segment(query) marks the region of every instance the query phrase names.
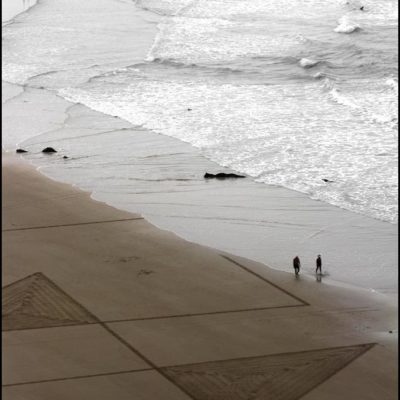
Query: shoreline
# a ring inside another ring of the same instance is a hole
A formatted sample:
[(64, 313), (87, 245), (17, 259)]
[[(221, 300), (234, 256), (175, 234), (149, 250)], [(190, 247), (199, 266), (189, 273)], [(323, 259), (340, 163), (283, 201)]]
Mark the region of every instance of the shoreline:
[[(49, 211), (36, 200), (32, 204), (24, 202), (13, 202), (14, 196), (37, 197), (43, 202), (48, 195), (48, 201), (55, 204), (60, 202), (62, 213), (66, 213), (64, 208), (73, 210), (80, 217), (87, 217), (85, 209), (93, 211), (96, 219), (100, 216), (106, 221), (112, 216), (122, 220), (142, 220), (151, 230), (170, 237), (174, 241), (180, 242), (184, 245), (198, 248), (202, 251), (221, 255), (249, 263), (255, 273), (272, 277), (280, 283), (285, 282), (297, 281), (293, 272), (289, 272), (275, 269), (265, 264), (228, 253), (221, 250), (186, 240), (172, 231), (160, 228), (149, 221), (141, 214), (121, 209), (98, 199), (93, 198), (93, 193), (66, 182), (62, 182), (44, 174), (32, 163), (13, 153), (2, 151), (2, 170), (4, 179), (3, 183), (12, 189), (11, 193), (3, 194), (3, 200), (6, 200), (7, 206), (1, 210), (6, 218), (2, 229), (7, 232), (29, 229), (38, 229), (47, 228), (48, 226), (37, 221), (43, 221), (41, 213), (50, 218), (58, 218), (56, 209)], [(342, 290), (368, 301), (369, 294), (385, 303), (387, 299), (385, 294), (375, 291), (371, 292), (363, 288), (337, 283), (328, 285), (329, 291), (333, 292)], [(305, 278), (304, 284), (309, 287), (315, 287), (315, 283), (308, 275), (300, 274), (300, 278)], [(89, 216), (87, 221), (81, 221), (77, 223), (73, 218), (68, 225), (91, 224), (96, 222), (91, 220), (93, 216)], [(32, 194), (31, 182), (44, 190)], [(78, 202), (78, 206), (63, 203), (70, 200)], [(31, 213), (35, 207), (39, 212), (38, 216)], [(70, 218), (69, 211), (62, 217)], [(17, 179), (9, 178), (15, 174)], [(21, 222), (28, 218), (30, 222)], [(17, 189), (20, 184), (24, 189)], [(304, 289), (303, 296), (309, 289)], [(6, 281), (5, 287), (11, 282)], [(10, 216), (6, 212), (9, 208)], [(325, 286), (325, 280), (321, 286)]]
[[(347, 289), (318, 283), (268, 268), (261, 264), (185, 241), (172, 233), (158, 229), (139, 216), (119, 210), (91, 199), (89, 194), (69, 185), (51, 180), (14, 155), (5, 154), (2, 161), (3, 185), (3, 293), (6, 309), (10, 304), (8, 298), (30, 288), (30, 279), (38, 283), (30, 298), (38, 296), (40, 291), (55, 303), (66, 302), (62, 309), (69, 310), (68, 302), (77, 301), (81, 310), (88, 310), (96, 321), (64, 322), (54, 310), (51, 319), (36, 320), (10, 311), (11, 319), (3, 320), (3, 394), (5, 399), (27, 398), (35, 400), (59, 397), (67, 392), (77, 399), (106, 399), (116, 395), (121, 400), (128, 400), (133, 393), (156, 400), (190, 400), (179, 389), (181, 385), (174, 379), (165, 382), (162, 368), (190, 365), (195, 369), (203, 363), (219, 363), (249, 360), (267, 360), (283, 353), (295, 371), (298, 367), (291, 357), (306, 354), (321, 356), (320, 352), (329, 352), (323, 359), (330, 360), (330, 353), (362, 351), (351, 364), (334, 357), (336, 375), (329, 372), (329, 363), (317, 367), (313, 358), (306, 361), (328, 378), (307, 377), (314, 382), (304, 400), (329, 400), (345, 396), (370, 400), (378, 398), (395, 399), (397, 391), (397, 307), (378, 294), (367, 295), (363, 290)], [(303, 390), (304, 378), (290, 380), (295, 390)], [(61, 290), (71, 298), (53, 297), (54, 290)], [(47, 305), (41, 312), (42, 317), (53, 309)], [(44, 302), (32, 302), (33, 311)], [(284, 391), (285, 386), (282, 382), (277, 385)], [(45, 291), (50, 283), (53, 292)], [(43, 363), (31, 363), (39, 358)]]
[[(95, 211), (94, 215), (97, 217), (101, 215), (101, 219), (113, 221), (109, 216), (116, 216), (122, 220), (142, 220), (150, 229), (172, 238), (172, 240), (189, 246), (198, 248), (202, 251), (217, 254), (251, 264), (251, 269), (256, 273), (277, 280), (279, 284), (294, 281), (294, 285), (299, 286), (293, 272), (284, 271), (272, 268), (265, 264), (228, 253), (222, 250), (186, 240), (172, 231), (163, 229), (153, 224), (141, 214), (121, 209), (101, 200), (94, 198), (92, 193), (69, 183), (57, 180), (43, 173), (30, 161), (24, 160), (22, 156), (2, 151), (2, 168), (5, 185), (13, 188), (11, 194), (5, 194), (7, 206), (1, 210), (6, 221), (2, 229), (7, 232), (29, 229), (38, 229), (47, 228), (47, 225), (42, 223), (42, 213), (47, 214), (49, 218), (58, 218), (57, 211), (49, 211), (38, 205), (36, 198), (33, 204), (17, 202), (15, 206), (12, 200), (16, 194), (20, 196), (21, 192), (26, 196), (37, 196), (43, 202), (50, 190), (48, 201), (55, 204), (60, 202), (62, 213), (66, 205), (62, 204), (68, 199), (78, 202), (76, 214), (86, 219), (85, 209)], [(371, 294), (371, 301), (380, 301), (394, 307), (398, 301), (392, 303), (386, 294), (351, 285), (347, 285), (340, 282), (327, 282), (323, 279), (321, 286), (328, 287), (330, 291), (334, 292), (342, 290), (352, 296), (352, 294), (367, 301)], [(300, 278), (305, 279), (302, 283), (309, 287), (315, 287), (316, 283), (310, 276), (300, 273)], [(31, 193), (30, 180), (39, 187), (43, 188), (43, 193), (37, 194)], [(18, 179), (26, 188), (22, 190), (14, 188), (19, 184), (9, 176), (16, 173)], [(93, 217), (88, 217), (88, 221), (82, 221), (78, 223), (73, 219), (69, 225), (90, 224), (98, 222), (90, 221)], [(32, 210), (38, 206), (39, 215), (32, 214)], [(6, 209), (10, 209), (12, 215), (7, 215)], [(74, 208), (73, 204), (68, 204), (67, 208)], [(20, 222), (28, 218), (28, 224)], [(9, 285), (10, 281), (6, 280), (5, 286)], [(304, 289), (303, 294), (307, 293), (309, 289)], [(69, 220), (70, 216), (68, 212), (66, 216)], [(15, 211), (19, 210), (23, 212), (20, 214)], [(66, 194), (57, 195), (61, 192)], [(83, 210), (81, 206), (85, 205)]]
[[(385, 260), (389, 272), (378, 271), (380, 281), (393, 283), (391, 289), (375, 280), (375, 290), (386, 288), (387, 296), (397, 296), (397, 287), (394, 281), (396, 273), (396, 225), (379, 221), (310, 199), (306, 195), (283, 188), (269, 186), (247, 179), (238, 181), (206, 181), (202, 177), (205, 172), (230, 171), (203, 157), (198, 150), (186, 143), (132, 125), (128, 122), (90, 109), (82, 105), (71, 103), (45, 90), (28, 88), (16, 95), (12, 85), (6, 85), (2, 95), (11, 97), (3, 103), (5, 119), (4, 132), (14, 132), (21, 137), (29, 133), (21, 143), (29, 152), (23, 156), (39, 168), (41, 172), (53, 179), (75, 185), (92, 193), (93, 198), (127, 211), (141, 214), (154, 225), (174, 232), (187, 240), (255, 260), (276, 269), (292, 272), (290, 255), (298, 253), (305, 267), (302, 271), (311, 279), (315, 279), (313, 263), (314, 252), (321, 253), (327, 262), (323, 267), (330, 276), (323, 276), (324, 281), (340, 285), (364, 286), (368, 290), (365, 279), (374, 280), (362, 271), (364, 261), (370, 266)], [(58, 148), (59, 155), (48, 157), (39, 152), (49, 144)], [(97, 148), (94, 155), (88, 158), (81, 137)], [(132, 155), (122, 159), (118, 149), (126, 146), (133, 149)], [(102, 176), (91, 175), (92, 166), (103, 164)], [(14, 143), (12, 138), (3, 141), (6, 148), (11, 149)], [(39, 125), (34, 119), (39, 113), (42, 117)], [(375, 242), (372, 248), (366, 236)], [(66, 114), (69, 124), (63, 126)], [(61, 159), (64, 154), (68, 155), (68, 160)], [(58, 125), (56, 132), (50, 128)], [(82, 176), (81, 170), (89, 170)]]

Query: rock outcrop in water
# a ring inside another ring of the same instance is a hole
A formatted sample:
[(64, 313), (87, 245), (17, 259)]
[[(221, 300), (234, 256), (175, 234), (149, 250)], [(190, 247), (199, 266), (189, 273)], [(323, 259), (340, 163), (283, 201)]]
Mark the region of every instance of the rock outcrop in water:
[(208, 179), (213, 178), (219, 179), (234, 178), (245, 178), (245, 176), (232, 173), (222, 173), (212, 174), (207, 172), (206, 174), (205, 172), (204, 178)]
[(46, 148), (42, 150), (42, 153), (55, 153), (57, 152), (54, 148), (50, 147), (46, 147)]
[(23, 149), (18, 149), (17, 148), (16, 153), (27, 153), (27, 151)]

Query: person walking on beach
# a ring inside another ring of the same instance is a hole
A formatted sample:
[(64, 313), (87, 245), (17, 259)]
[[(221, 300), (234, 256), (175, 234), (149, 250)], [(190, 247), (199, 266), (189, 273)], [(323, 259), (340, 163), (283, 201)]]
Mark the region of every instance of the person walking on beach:
[(300, 270), (300, 260), (298, 256), (296, 256), (293, 260), (293, 266), (295, 271), (295, 275), (298, 275)]
[(316, 261), (316, 274), (318, 274), (318, 270), (321, 275), (322, 273), (322, 269), (321, 271), (322, 264), (321, 255), (318, 255)]

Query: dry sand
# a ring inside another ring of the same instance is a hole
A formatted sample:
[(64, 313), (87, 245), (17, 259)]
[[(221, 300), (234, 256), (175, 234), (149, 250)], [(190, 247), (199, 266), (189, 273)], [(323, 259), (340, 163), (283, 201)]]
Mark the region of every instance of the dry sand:
[(45, 178), (16, 156), (6, 155), (3, 160), (3, 395), (6, 400), (119, 399), (173, 400), (196, 399), (280, 399), (327, 400), (340, 399), (397, 399), (397, 309), (382, 295), (332, 286), (273, 270), (261, 264), (184, 241), (171, 233), (157, 229), (138, 215), (134, 215), (91, 200), (89, 194)]

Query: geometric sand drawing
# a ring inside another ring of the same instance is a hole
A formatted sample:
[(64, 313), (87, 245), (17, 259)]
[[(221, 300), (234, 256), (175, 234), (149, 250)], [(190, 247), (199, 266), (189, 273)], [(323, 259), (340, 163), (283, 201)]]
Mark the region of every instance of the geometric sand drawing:
[(41, 273), (36, 273), (7, 286), (2, 291), (2, 330), (9, 330), (39, 328), (83, 324), (97, 322), (97, 319), (65, 293), (54, 283)]
[(161, 371), (196, 400), (293, 400), (298, 399), (340, 370), (359, 356), (371, 348), (373, 344), (359, 345), (265, 356), (223, 361), (210, 362), (162, 368)]

